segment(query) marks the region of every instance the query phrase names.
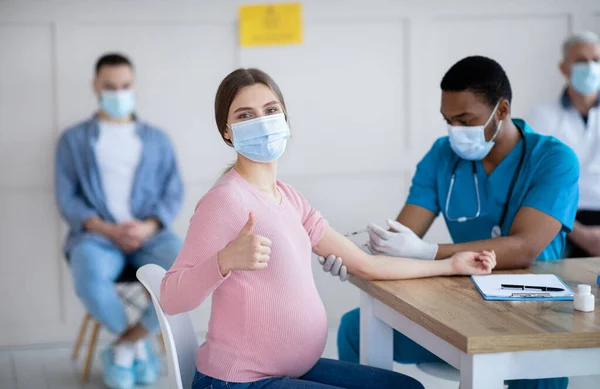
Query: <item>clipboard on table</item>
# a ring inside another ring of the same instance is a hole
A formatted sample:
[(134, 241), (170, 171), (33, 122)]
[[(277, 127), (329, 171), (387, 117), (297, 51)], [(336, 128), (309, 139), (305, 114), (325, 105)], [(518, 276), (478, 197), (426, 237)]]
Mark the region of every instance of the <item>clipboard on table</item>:
[[(553, 274), (492, 274), (494, 275), (470, 276), (473, 282), (480, 293), (485, 300), (496, 301), (568, 301), (573, 300), (573, 291), (557, 276)], [(564, 291), (545, 291), (537, 289), (524, 288), (522, 290), (514, 288), (502, 288), (501, 285), (514, 285), (543, 286), (553, 288), (560, 288)]]

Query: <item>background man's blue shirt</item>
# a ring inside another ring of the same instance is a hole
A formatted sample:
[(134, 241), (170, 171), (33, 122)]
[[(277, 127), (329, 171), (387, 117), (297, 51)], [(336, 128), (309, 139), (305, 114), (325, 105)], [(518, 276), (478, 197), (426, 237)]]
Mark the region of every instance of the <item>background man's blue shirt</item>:
[[(97, 216), (109, 222), (115, 222), (107, 207), (93, 146), (99, 135), (98, 120), (94, 117), (65, 130), (57, 145), (55, 164), (55, 196), (60, 213), (69, 225), (69, 232), (64, 249), (66, 254), (74, 244), (83, 239), (92, 239), (110, 243), (108, 239), (98, 234), (89, 233), (84, 230), (83, 224), (89, 217)], [(164, 227), (155, 237), (168, 230), (169, 226), (180, 210), (183, 200), (183, 185), (172, 146), (168, 136), (162, 131), (143, 122), (136, 121), (136, 130), (142, 142), (142, 154), (133, 183), (131, 199), (131, 208), (133, 216), (140, 221), (152, 217), (159, 219)]]

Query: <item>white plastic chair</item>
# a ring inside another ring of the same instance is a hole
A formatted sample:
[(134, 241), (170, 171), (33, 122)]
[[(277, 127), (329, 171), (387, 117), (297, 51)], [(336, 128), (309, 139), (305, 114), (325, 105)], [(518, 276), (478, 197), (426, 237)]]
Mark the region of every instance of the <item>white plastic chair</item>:
[(137, 270), (136, 275), (139, 280), (148, 291), (150, 295), (158, 317), (166, 349), (168, 362), (169, 389), (190, 389), (196, 371), (195, 362), (195, 355), (198, 343), (194, 329), (188, 312), (171, 316), (167, 316), (162, 309), (159, 302), (160, 290), (161, 282), (166, 272), (162, 267), (154, 264), (149, 264), (143, 266)]

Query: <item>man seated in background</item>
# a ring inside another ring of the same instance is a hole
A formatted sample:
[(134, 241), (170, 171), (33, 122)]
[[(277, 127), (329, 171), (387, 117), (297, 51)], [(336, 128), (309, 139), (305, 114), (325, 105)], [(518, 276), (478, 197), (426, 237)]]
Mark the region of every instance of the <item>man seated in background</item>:
[(139, 384), (152, 384), (158, 377), (158, 360), (146, 338), (159, 329), (158, 319), (151, 303), (147, 307), (138, 323), (129, 328), (124, 304), (120, 300), (114, 284), (126, 266), (136, 268), (152, 263), (170, 269), (183, 243), (168, 227), (180, 210), (183, 198), (183, 187), (174, 152), (168, 137), (164, 132), (139, 120), (134, 112), (136, 102), (133, 64), (126, 57), (116, 54), (108, 54), (97, 60), (93, 86), (100, 108), (92, 117), (66, 130), (59, 140), (56, 152), (55, 191), (58, 207), (70, 229), (65, 248), (77, 294), (88, 312), (112, 333), (118, 336), (118, 340), (103, 352), (104, 380), (107, 386), (114, 389), (127, 389)]
[(600, 37), (592, 32), (571, 35), (563, 44), (563, 58), (559, 69), (568, 82), (560, 97), (535, 109), (530, 118), (530, 122), (534, 130), (541, 133), (555, 136), (574, 150), (580, 162), (580, 172), (579, 187), (580, 195), (574, 230), (568, 235), (569, 245), (564, 254), (568, 257), (600, 257)]

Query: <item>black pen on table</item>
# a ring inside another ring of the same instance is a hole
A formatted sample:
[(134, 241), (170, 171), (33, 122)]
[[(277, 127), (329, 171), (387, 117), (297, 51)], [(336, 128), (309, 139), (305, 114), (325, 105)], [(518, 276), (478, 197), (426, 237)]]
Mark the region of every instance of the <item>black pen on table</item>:
[(535, 289), (543, 291), (556, 292), (560, 292), (565, 290), (562, 288), (543, 286), (535, 286), (521, 285), (505, 284), (501, 284), (501, 288), (504, 289), (518, 289), (522, 290), (529, 289)]

